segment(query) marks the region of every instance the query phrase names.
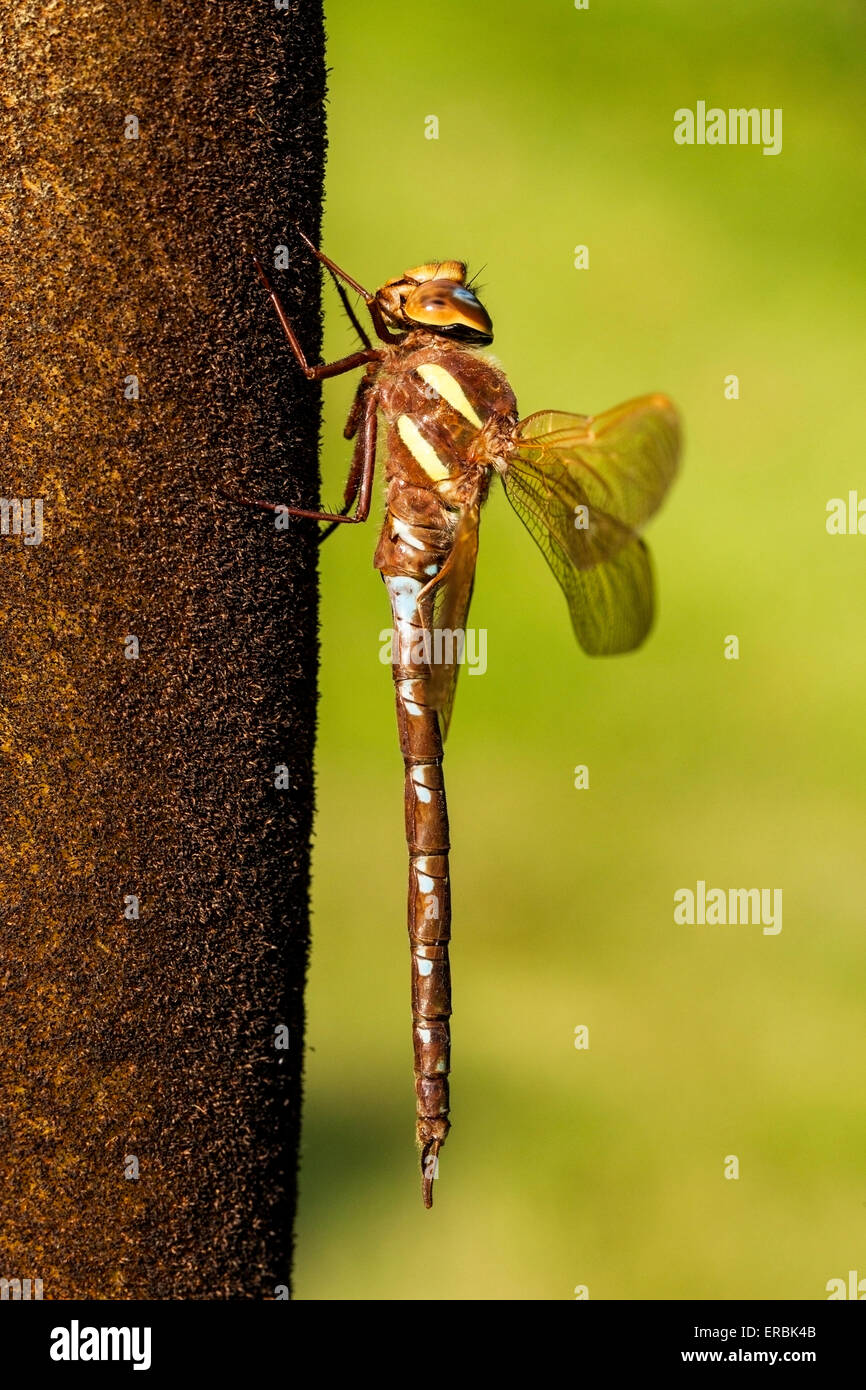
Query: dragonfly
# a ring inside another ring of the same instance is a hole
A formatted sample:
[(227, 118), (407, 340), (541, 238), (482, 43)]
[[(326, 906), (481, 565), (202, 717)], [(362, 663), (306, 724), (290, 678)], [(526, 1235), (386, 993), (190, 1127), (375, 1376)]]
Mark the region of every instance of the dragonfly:
[[(283, 305), (258, 257), (253, 258), (298, 366), (313, 383), (363, 368), (343, 435), (354, 444), (342, 510), (331, 512), (245, 497), (236, 499), (260, 509), (324, 523), (322, 540), (342, 524), (361, 524), (369, 518), (380, 433), (386, 485), (385, 516), (373, 561), (386, 585), (393, 622), (391, 660), (404, 779), (405, 820), (409, 862), (408, 917), (416, 1121), (423, 1203), (431, 1208), (440, 1152), (450, 1130), (451, 909), (448, 816), (443, 775), (443, 742), (450, 724), (478, 553), (481, 509), (494, 476), (501, 480), (507, 499), (540, 549), (564, 594), (577, 642), (593, 657), (628, 652), (642, 644), (653, 622), (654, 590), (650, 555), (640, 532), (662, 501), (678, 469), (681, 435), (677, 410), (664, 394), (648, 394), (593, 416), (544, 409), (519, 420), (516, 398), (502, 369), (482, 352), (494, 339), (491, 318), (467, 279), (466, 264), (455, 260), (431, 261), (405, 271), (371, 293), (298, 231), (307, 247), (329, 272), (362, 347), (334, 362), (310, 365)], [(375, 345), (354, 311), (348, 289), (361, 296), (369, 313)]]

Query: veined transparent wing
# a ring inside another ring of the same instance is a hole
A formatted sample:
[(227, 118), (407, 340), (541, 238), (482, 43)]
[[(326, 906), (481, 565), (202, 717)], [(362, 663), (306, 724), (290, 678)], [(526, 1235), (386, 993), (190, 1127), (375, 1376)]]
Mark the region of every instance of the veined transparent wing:
[(542, 463), (553, 452), (559, 461), (571, 466), (581, 480), (588, 502), (637, 531), (658, 508), (677, 470), (680, 448), (680, 430), (677, 412), (668, 398), (656, 393), (632, 400), (594, 417), (551, 411), (537, 412), (518, 424), (516, 436), (523, 456)]
[(678, 416), (666, 396), (653, 395), (628, 402), (594, 418), (547, 411), (530, 416), (515, 429), (516, 449), (503, 480), (507, 496), (542, 551), (566, 596), (575, 633), (583, 649), (594, 656), (630, 651), (644, 639), (653, 621), (653, 583), (648, 551), (636, 531), (658, 507), (677, 469), (680, 443)]
[(432, 604), (425, 605), (425, 611), (430, 614), (432, 647), (428, 698), (432, 707), (438, 710), (443, 739), (447, 734), (454, 703), (460, 656), (465, 652), (466, 623), (470, 606), (478, 551), (480, 504), (475, 499), (463, 509), (457, 524), (452, 548), (431, 593)]

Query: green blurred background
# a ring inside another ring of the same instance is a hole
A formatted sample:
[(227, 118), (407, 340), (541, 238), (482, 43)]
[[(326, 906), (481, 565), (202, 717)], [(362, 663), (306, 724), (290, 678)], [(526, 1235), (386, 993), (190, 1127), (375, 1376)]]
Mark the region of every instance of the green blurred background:
[[(463, 257), (476, 270), (523, 416), (546, 406), (591, 413), (652, 389), (672, 395), (688, 432), (683, 473), (649, 532), (660, 594), (656, 629), (639, 654), (593, 662), (576, 648), (561, 593), (496, 482), (484, 516), (472, 625), (488, 629), (489, 670), (482, 680), (463, 676), (445, 759), (453, 837), (453, 1122), (431, 1213), (422, 1210), (414, 1151), (402, 782), (389, 669), (378, 662), (379, 632), (390, 624), (385, 591), (371, 564), (379, 519), (331, 538), (322, 553), (323, 617), (314, 916), (296, 1296), (305, 1299), (570, 1299), (581, 1283), (595, 1299), (824, 1298), (828, 1279), (866, 1268), (866, 1109), (864, 1021), (866, 538), (828, 536), (826, 501), (866, 484), (862, 435), (864, 14), (860, 4), (617, 0), (578, 12), (568, 0), (423, 6), (329, 0), (330, 152), (323, 245), (368, 286), (428, 258)], [(674, 925), (673, 892), (701, 878), (714, 886), (783, 888), (784, 930)], [(784, 108), (783, 148), (675, 146), (673, 112), (707, 105)], [(323, 500), (339, 500), (350, 454), (340, 435), (352, 385), (327, 383)], [(326, 353), (350, 351), (351, 330), (329, 290)], [(590, 270), (573, 269), (575, 245), (589, 245)], [(577, 763), (589, 765), (590, 790), (573, 789)], [(739, 636), (740, 661), (723, 659), (726, 635)], [(727, 374), (740, 376), (740, 400), (724, 399)], [(574, 1050), (577, 1024), (590, 1027), (590, 1050)], [(727, 1154), (739, 1156), (740, 1180), (724, 1180)], [(439, 140), (423, 136), (429, 114), (439, 117)]]

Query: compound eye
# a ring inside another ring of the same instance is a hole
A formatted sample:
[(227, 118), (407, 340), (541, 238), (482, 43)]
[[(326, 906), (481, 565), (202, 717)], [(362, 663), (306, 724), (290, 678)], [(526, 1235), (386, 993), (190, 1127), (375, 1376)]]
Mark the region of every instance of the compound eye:
[(446, 325), (457, 320), (455, 291), (458, 287), (451, 282), (443, 281), (429, 281), (412, 290), (406, 299), (404, 308), (408, 316), (416, 321), (439, 325)]
[(454, 281), (440, 279), (423, 283), (410, 291), (404, 302), (404, 314), (409, 320), (436, 328), (462, 327), (484, 335), (493, 333), (489, 317), (483, 307), (472, 292)]

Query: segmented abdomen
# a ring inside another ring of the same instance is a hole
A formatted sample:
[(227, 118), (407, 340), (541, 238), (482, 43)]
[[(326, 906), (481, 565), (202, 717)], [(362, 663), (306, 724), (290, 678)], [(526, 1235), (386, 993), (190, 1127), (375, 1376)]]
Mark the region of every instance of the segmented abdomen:
[[(384, 575), (393, 613), (393, 665), (400, 746), (404, 761), (406, 838), (409, 854), (408, 923), (411, 957), (413, 1038), (416, 1103), (416, 1134), (421, 1151), (422, 1187), (425, 1205), (430, 1207), (438, 1153), (448, 1134), (451, 996), (448, 945), (450, 938), (449, 844), (448, 821), (442, 769), (442, 744), (437, 713), (427, 705), (429, 667), (424, 625), (417, 601), (424, 580), (405, 575)], [(428, 551), (431, 566), (441, 558)]]

